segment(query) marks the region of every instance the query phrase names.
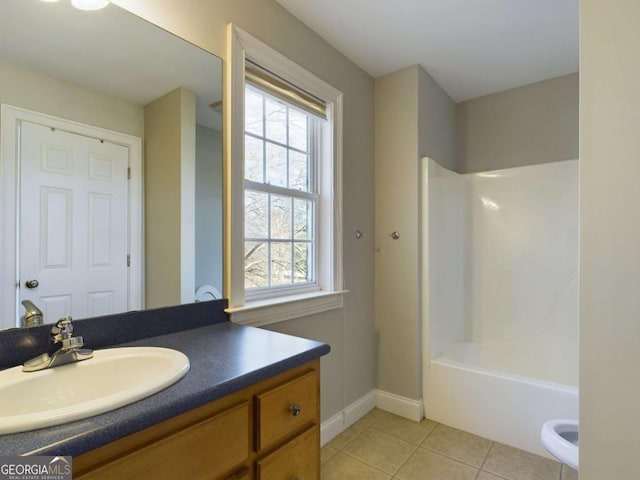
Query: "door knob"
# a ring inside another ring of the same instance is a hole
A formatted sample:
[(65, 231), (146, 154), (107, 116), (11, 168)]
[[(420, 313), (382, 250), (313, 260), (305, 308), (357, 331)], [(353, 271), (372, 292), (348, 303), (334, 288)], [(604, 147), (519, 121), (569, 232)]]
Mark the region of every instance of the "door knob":
[(25, 282), (25, 286), (30, 289), (36, 288), (40, 285), (39, 284), (38, 280), (34, 279), (30, 279)]

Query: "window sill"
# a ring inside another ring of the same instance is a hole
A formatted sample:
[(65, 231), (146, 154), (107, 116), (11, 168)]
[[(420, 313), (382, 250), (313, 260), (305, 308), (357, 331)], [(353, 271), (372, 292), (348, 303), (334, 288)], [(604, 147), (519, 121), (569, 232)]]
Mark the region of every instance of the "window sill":
[(328, 292), (322, 291), (250, 302), (240, 307), (232, 307), (225, 310), (230, 316), (232, 322), (243, 325), (263, 326), (335, 309), (342, 308), (344, 295), (347, 290)]

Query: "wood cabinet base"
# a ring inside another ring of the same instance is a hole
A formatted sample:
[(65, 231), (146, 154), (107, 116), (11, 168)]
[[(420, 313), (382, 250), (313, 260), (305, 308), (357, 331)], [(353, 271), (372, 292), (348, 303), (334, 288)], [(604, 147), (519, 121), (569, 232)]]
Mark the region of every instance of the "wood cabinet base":
[(319, 359), (273, 377), (235, 393), (74, 458), (73, 468), (75, 480), (130, 480), (143, 478), (166, 479), (250, 480), (289, 480), (293, 478), (316, 480), (320, 479), (319, 408)]

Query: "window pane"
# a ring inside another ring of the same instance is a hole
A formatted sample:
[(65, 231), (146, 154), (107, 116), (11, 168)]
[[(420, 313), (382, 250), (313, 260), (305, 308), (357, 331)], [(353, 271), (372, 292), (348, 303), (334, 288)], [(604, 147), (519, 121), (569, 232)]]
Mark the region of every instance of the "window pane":
[(258, 88), (247, 85), (245, 92), (245, 180), (253, 182), (245, 187), (245, 289), (250, 290), (249, 298), (276, 295), (279, 287), (294, 286), (304, 288), (306, 284), (316, 281), (317, 249), (315, 233), (318, 202), (311, 198), (298, 198), (299, 192), (316, 193), (315, 168), (315, 121), (313, 117), (284, 101), (276, 99)]
[(264, 136), (263, 127), (263, 97), (258, 93), (247, 88), (245, 91), (245, 131), (261, 136)]
[(285, 144), (287, 141), (287, 132), (286, 115), (287, 107), (279, 102), (266, 98), (265, 101), (266, 138)]
[(266, 145), (266, 183), (277, 186), (286, 187), (287, 185), (287, 155), (286, 148), (267, 142)]
[(291, 243), (271, 243), (271, 286), (288, 284), (292, 283), (292, 266), (291, 261), (292, 247)]
[(312, 253), (312, 245), (308, 243), (300, 243), (298, 242), (294, 244), (294, 283), (308, 282), (312, 281), (310, 269), (309, 267), (311, 263)]
[(271, 238), (284, 239), (292, 239), (292, 199), (289, 197), (281, 197), (283, 196), (271, 195)]
[(313, 239), (312, 223), (313, 215), (313, 203), (305, 200), (294, 199), (294, 238), (302, 240)]
[(268, 286), (268, 278), (267, 245), (266, 243), (254, 242), (245, 242), (245, 288), (251, 288), (264, 287)]
[(245, 191), (245, 237), (250, 238), (268, 238), (268, 194), (250, 191)]
[(248, 135), (245, 135), (245, 177), (246, 179), (258, 182), (264, 182), (263, 163), (263, 141)]
[(289, 109), (289, 145), (292, 147), (307, 152), (307, 144), (308, 128), (307, 115), (294, 109)]
[(289, 188), (310, 192), (309, 184), (308, 155), (290, 150), (289, 155)]

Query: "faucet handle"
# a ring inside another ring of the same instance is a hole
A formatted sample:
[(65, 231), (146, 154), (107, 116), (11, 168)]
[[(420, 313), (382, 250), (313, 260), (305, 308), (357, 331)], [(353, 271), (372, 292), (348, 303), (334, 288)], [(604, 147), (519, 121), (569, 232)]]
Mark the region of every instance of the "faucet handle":
[(32, 301), (28, 300), (24, 300), (20, 303), (25, 307), (25, 313), (22, 320), (22, 327), (29, 327), (41, 325), (43, 324), (43, 313)]
[(51, 337), (54, 342), (59, 342), (65, 339), (72, 337), (73, 329), (72, 318), (71, 316), (67, 316), (59, 319), (56, 323), (51, 330)]

